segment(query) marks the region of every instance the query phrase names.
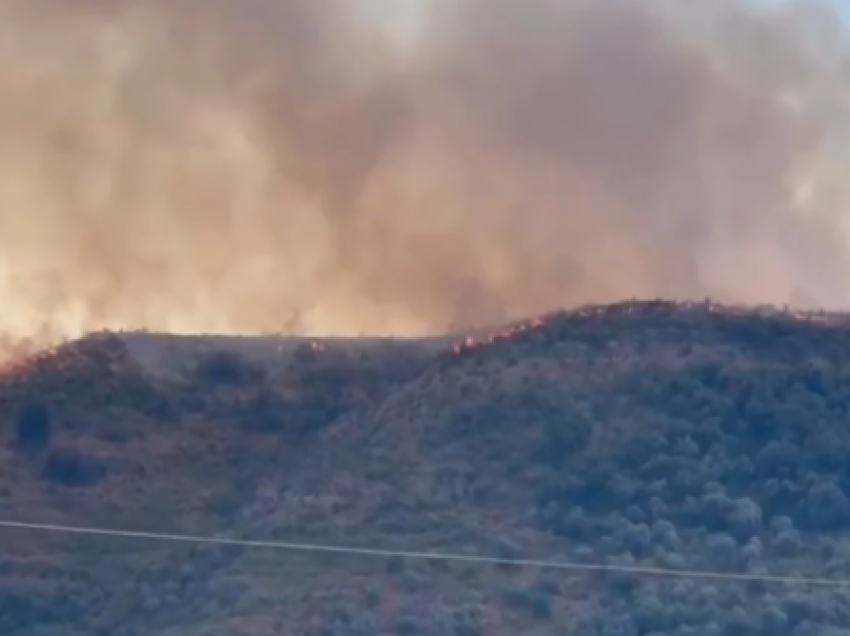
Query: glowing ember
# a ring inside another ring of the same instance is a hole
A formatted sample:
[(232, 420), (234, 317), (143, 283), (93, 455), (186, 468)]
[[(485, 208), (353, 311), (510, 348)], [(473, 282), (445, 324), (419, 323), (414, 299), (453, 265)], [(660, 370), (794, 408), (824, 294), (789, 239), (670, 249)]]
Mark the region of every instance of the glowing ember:
[(453, 352), (457, 354), (486, 346), (502, 341), (509, 340), (519, 335), (544, 326), (544, 321), (538, 318), (528, 322), (512, 326), (488, 336), (477, 339), (469, 335), (461, 341), (454, 344), (452, 348)]

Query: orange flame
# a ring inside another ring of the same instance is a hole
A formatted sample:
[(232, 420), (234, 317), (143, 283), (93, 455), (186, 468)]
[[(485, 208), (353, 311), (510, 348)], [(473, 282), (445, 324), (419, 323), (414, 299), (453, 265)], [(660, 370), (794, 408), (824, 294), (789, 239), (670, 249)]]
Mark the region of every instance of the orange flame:
[(514, 325), (488, 336), (477, 339), (472, 336), (467, 336), (459, 342), (453, 345), (452, 350), (455, 354), (458, 354), (479, 348), (491, 345), (501, 341), (510, 340), (523, 333), (538, 329), (545, 325), (545, 320), (538, 318), (527, 322)]

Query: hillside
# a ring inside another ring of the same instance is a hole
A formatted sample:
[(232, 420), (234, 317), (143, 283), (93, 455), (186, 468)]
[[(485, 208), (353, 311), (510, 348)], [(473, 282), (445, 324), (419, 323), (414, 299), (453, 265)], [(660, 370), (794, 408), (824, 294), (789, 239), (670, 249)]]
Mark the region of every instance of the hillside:
[[(136, 530), (576, 561), (775, 575), (850, 578), (850, 321), (841, 316), (648, 301), (563, 312), (477, 339), (307, 341), (96, 333), (8, 369), (0, 377), (0, 519)], [(850, 588), (549, 571), (530, 568), (280, 552), (0, 529), (0, 634), (12, 636), (262, 636), (274, 634), (314, 636), (445, 636), (850, 635)]]

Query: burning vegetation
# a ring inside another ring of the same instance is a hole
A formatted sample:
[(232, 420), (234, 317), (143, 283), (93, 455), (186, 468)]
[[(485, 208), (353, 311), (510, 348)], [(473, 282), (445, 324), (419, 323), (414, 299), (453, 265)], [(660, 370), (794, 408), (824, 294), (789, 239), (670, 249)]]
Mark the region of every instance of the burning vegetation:
[(493, 344), (512, 339), (522, 334), (545, 327), (546, 321), (540, 317), (529, 321), (513, 325), (491, 334), (477, 337), (470, 335), (466, 337), (452, 346), (452, 352), (459, 354), (491, 345)]
[[(84, 367), (94, 370), (99, 368), (106, 376), (132, 365), (132, 358), (128, 353), (120, 335), (108, 332), (98, 332), (74, 341), (68, 341), (34, 352), (30, 342), (8, 342), (4, 348), (6, 359), (0, 367), (0, 383), (15, 384), (25, 378), (49, 372), (69, 373)], [(666, 312), (705, 313), (730, 316), (758, 315), (779, 317), (796, 322), (829, 325), (848, 324), (850, 316), (845, 312), (803, 311), (786, 307), (761, 306), (756, 308), (723, 305), (707, 299), (702, 301), (628, 301), (615, 304), (586, 306), (561, 314), (576, 319), (607, 316)], [(447, 349), (452, 355), (459, 355), (515, 339), (551, 326), (556, 314), (549, 314), (506, 326), (490, 333), (469, 334), (453, 342)], [(328, 341), (314, 338), (306, 341), (294, 350), (296, 365), (318, 355), (324, 357), (331, 353), (341, 353), (341, 349), (330, 346)], [(287, 347), (281, 346), (278, 351), (284, 361)], [(347, 352), (356, 356), (361, 348)]]

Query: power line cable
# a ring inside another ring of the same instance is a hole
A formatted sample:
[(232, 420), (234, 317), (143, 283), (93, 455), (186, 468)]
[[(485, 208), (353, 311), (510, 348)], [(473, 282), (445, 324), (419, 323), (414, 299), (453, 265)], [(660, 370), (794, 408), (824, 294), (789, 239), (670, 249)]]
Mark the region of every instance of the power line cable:
[(369, 548), (327, 544), (235, 539), (230, 538), (85, 527), (0, 520), (0, 528), (32, 530), (59, 533), (175, 542), (318, 553), (328, 553), (385, 558), (404, 558), (435, 561), (448, 561), (486, 565), (509, 566), (521, 566), (582, 572), (606, 572), (658, 577), (704, 579), (801, 585), (840, 587), (850, 587), (850, 579), (786, 576), (750, 573), (727, 573), (695, 570), (658, 568), (620, 564), (592, 564), (564, 561), (496, 557), (490, 556)]

